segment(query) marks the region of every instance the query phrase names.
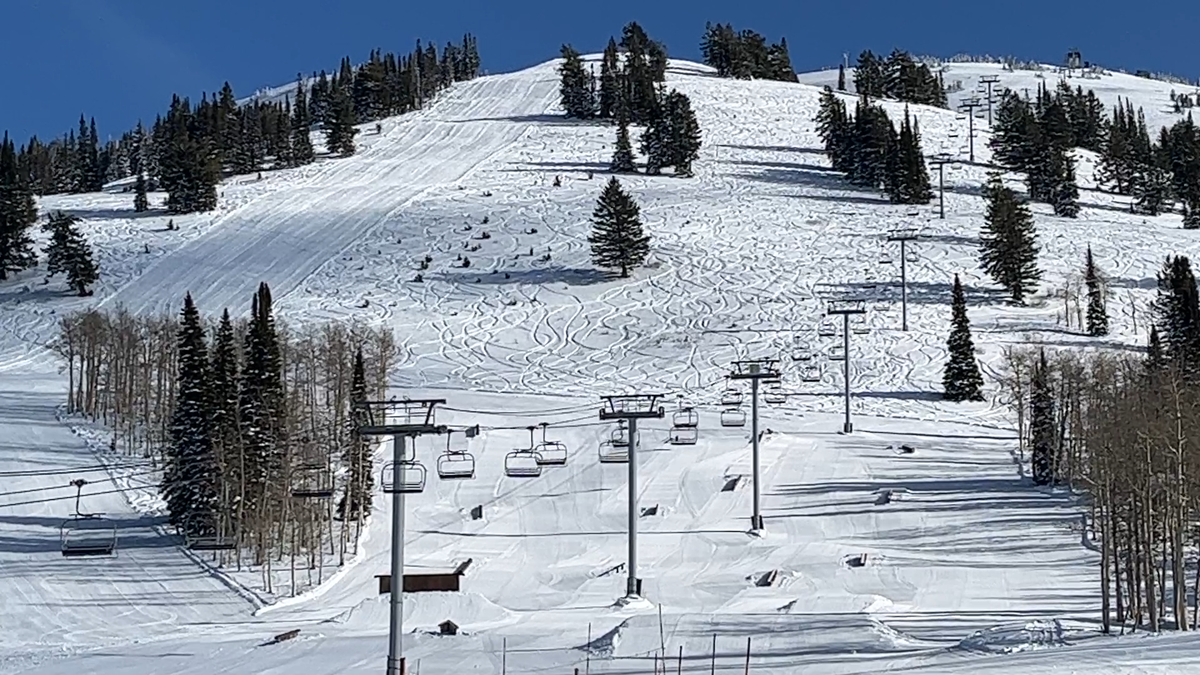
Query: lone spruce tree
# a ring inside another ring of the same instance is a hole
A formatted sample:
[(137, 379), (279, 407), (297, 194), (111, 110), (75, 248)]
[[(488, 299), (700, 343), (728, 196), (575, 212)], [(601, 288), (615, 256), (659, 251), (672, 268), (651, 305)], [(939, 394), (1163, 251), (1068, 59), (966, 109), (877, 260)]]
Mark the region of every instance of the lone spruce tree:
[(1030, 211), (1013, 190), (1003, 185), (998, 174), (993, 174), (984, 190), (987, 206), (984, 229), (981, 238), (980, 260), (981, 266), (995, 282), (1007, 290), (1015, 304), (1024, 304), (1026, 297), (1035, 290), (1042, 274), (1037, 266), (1038, 248), (1036, 244), (1034, 224)]
[(943, 375), (943, 396), (945, 400), (957, 402), (983, 400), (982, 389), (983, 381), (976, 361), (963, 289), (958, 274), (954, 278), (952, 297), (952, 326), (948, 341), (948, 356)]
[(622, 114), (618, 120), (618, 125), (615, 151), (610, 164), (610, 168), (613, 173), (636, 173), (636, 167), (629, 133), (627, 120)]
[(339, 502), (337, 510), (340, 519), (344, 521), (360, 521), (370, 514), (372, 503), (373, 474), (371, 448), (370, 444), (357, 433), (356, 427), (363, 421), (360, 406), (368, 400), (363, 354), (360, 346), (354, 356), (350, 395), (353, 408), (351, 416), (351, 426), (356, 428), (350, 429), (346, 448), (343, 455), (343, 460), (349, 469), (343, 495)]
[(1086, 329), (1088, 334), (1092, 336), (1102, 336), (1107, 335), (1109, 331), (1107, 310), (1104, 296), (1104, 292), (1090, 246), (1088, 246), (1086, 255), (1085, 280), (1087, 293)]
[(98, 280), (98, 269), (94, 261), (90, 246), (78, 229), (79, 219), (75, 216), (61, 212), (57, 212), (50, 215), (44, 229), (52, 236), (45, 250), (47, 259), (48, 277), (61, 273), (66, 275), (69, 287), (82, 297), (91, 295), (90, 287)]
[(602, 268), (618, 271), (621, 278), (628, 278), (630, 270), (643, 264), (649, 252), (650, 237), (644, 233), (640, 217), (640, 209), (630, 196), (623, 190), (618, 180), (613, 176), (604, 188), (592, 217), (593, 230), (588, 239), (591, 249), (593, 263)]

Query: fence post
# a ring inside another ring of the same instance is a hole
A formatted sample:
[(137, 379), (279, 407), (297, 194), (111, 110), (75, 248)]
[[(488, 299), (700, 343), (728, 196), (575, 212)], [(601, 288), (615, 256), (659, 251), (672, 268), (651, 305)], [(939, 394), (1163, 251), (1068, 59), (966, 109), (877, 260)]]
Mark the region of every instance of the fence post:
[(750, 671), (751, 642), (751, 638), (749, 635), (747, 638), (745, 663), (744, 674), (749, 675)]
[(677, 675), (681, 675), (682, 671), (683, 647), (681, 644), (678, 651), (677, 670)]
[(712, 637), (711, 659), (711, 663), (710, 670), (711, 675), (715, 675), (716, 651), (716, 647), (717, 635), (715, 632)]

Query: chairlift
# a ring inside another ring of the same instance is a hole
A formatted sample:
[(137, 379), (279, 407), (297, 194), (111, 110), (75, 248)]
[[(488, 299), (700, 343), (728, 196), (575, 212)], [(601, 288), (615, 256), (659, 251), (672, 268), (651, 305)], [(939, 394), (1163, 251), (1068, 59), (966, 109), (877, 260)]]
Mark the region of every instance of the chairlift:
[(183, 538), (184, 544), (189, 550), (200, 552), (236, 550), (238, 538), (234, 532), (224, 532), (219, 524), (220, 518), (215, 514), (206, 515), (201, 513), (197, 513), (186, 520), (177, 530)]
[(534, 447), (533, 451), (538, 457), (538, 463), (544, 466), (561, 466), (567, 464), (567, 448), (565, 444), (558, 440), (551, 441), (546, 439), (546, 433), (549, 423), (542, 423), (542, 442)]
[(767, 385), (763, 396), (765, 403), (774, 405), (786, 403), (786, 395), (779, 382), (772, 382)]
[(542, 471), (542, 464), (539, 460), (540, 456), (531, 449), (517, 449), (510, 452), (505, 456), (504, 464), (505, 476), (519, 478), (529, 478), (541, 476)]
[(600, 444), (599, 451), (599, 462), (603, 464), (612, 463), (629, 463), (629, 450), (628, 445), (622, 446), (617, 446), (613, 444), (612, 440), (606, 440)]
[(94, 557), (114, 555), (117, 545), (118, 533), (114, 523), (98, 514), (76, 514), (70, 519), (63, 522), (60, 527), (60, 544), (61, 552), (64, 557)]
[(740, 408), (734, 407), (724, 409), (721, 413), (720, 418), (721, 427), (741, 427), (745, 426), (746, 420), (746, 413)]
[(672, 445), (695, 445), (698, 440), (698, 426), (673, 426), (669, 432), (668, 443)]
[(828, 358), (833, 361), (845, 361), (846, 355), (843, 346), (839, 344), (831, 347), (829, 351)]
[(851, 331), (855, 334), (866, 334), (870, 332), (870, 327), (865, 317), (860, 315), (851, 321)]
[(832, 337), (837, 335), (837, 327), (832, 321), (822, 320), (819, 325), (817, 331), (818, 335), (822, 337)]
[(384, 493), (389, 494), (401, 493), (405, 494), (420, 493), (424, 491), (427, 477), (427, 469), (423, 464), (415, 460), (405, 460), (398, 463), (394, 462), (387, 462), (382, 470), (380, 482)]
[(883, 252), (879, 257), (878, 262), (882, 265), (889, 265), (893, 264), (893, 260), (889, 253)]
[(612, 431), (610, 435), (610, 441), (613, 446), (619, 448), (628, 448), (630, 444), (629, 431), (625, 424), (624, 420), (620, 420), (617, 428)]
[(804, 362), (812, 360), (812, 353), (811, 348), (806, 345), (798, 345), (792, 350), (791, 359), (795, 362)]
[(801, 369), (800, 378), (802, 382), (810, 383), (821, 382), (821, 367), (817, 364), (808, 364)]
[(673, 413), (672, 418), (672, 423), (674, 427), (681, 428), (694, 428), (698, 426), (699, 420), (697, 412), (690, 406), (685, 408), (681, 408)]
[(916, 263), (920, 261), (920, 257), (916, 251), (908, 247), (905, 257), (907, 263)]
[(733, 387), (729, 387), (723, 392), (719, 403), (724, 406), (738, 406), (742, 404), (743, 398), (742, 392), (738, 389)]
[(292, 488), (291, 493), (292, 497), (300, 499), (327, 499), (332, 497), (334, 493), (333, 477), (324, 465), (308, 465), (298, 467), (296, 483)]
[(476, 464), (474, 456), (464, 449), (451, 447), (452, 433), (447, 431), (446, 438), (446, 449), (437, 459), (436, 467), (439, 479), (471, 479), (475, 477), (475, 468)]

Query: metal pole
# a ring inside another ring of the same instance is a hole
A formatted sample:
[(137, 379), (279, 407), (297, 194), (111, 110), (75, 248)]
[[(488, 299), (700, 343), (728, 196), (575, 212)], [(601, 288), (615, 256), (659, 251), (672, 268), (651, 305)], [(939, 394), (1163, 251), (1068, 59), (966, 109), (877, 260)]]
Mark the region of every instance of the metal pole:
[(751, 529), (756, 531), (764, 528), (760, 508), (760, 471), (759, 448), (758, 405), (759, 380), (755, 377), (751, 382), (751, 392), (752, 396), (751, 407), (752, 418), (751, 422), (752, 442), (753, 501), (753, 509)]
[(844, 420), (844, 433), (851, 433), (853, 429), (851, 420), (850, 399), (850, 356), (849, 352), (850, 342), (850, 335), (849, 314), (843, 314), (844, 326), (843, 325), (844, 388), (844, 399), (845, 403)]
[(973, 113), (974, 107), (968, 108), (969, 130), (969, 161), (974, 164), (974, 127), (973, 123), (974, 117)]
[(637, 430), (637, 418), (629, 418), (628, 422), (629, 430), (628, 477), (628, 565), (627, 596), (640, 595), (640, 582), (637, 577), (637, 528), (638, 524), (637, 499)]
[(938, 166), (939, 172), (939, 219), (945, 219), (944, 200), (944, 162), (939, 162)]
[(405, 437), (398, 434), (393, 437), (393, 458), (392, 535), (390, 593), (389, 646), (387, 675), (404, 675), (402, 611), (403, 607), (404, 515), (404, 495), (399, 488), (401, 477), (398, 472), (405, 455)]
[(907, 293), (906, 270), (906, 241), (902, 239), (900, 242), (901, 271), (902, 275), (902, 331), (908, 331), (907, 314)]

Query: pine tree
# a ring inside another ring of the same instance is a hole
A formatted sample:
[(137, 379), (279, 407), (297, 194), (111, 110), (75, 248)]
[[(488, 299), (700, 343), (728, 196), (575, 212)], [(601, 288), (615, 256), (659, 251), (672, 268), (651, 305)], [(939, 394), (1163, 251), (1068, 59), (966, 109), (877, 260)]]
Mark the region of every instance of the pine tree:
[(144, 174), (139, 171), (136, 175), (135, 184), (134, 211), (140, 213), (149, 210), (149, 206), (147, 190), (147, 185)]
[(667, 141), (669, 164), (674, 167), (676, 176), (687, 177), (692, 176), (692, 164), (698, 157), (702, 141), (700, 128), (689, 98), (685, 94), (672, 90), (666, 97), (663, 105), (668, 128), (664, 131)]
[(590, 77), (584, 67), (580, 53), (567, 44), (561, 46), (562, 62), (559, 67), (560, 81), (560, 103), (567, 117), (578, 119), (589, 119), (595, 115), (596, 104)]
[[(371, 448), (370, 443), (359, 435), (356, 428), (349, 431), (347, 445), (343, 458), (349, 474), (337, 511), (343, 521), (358, 520), (370, 514), (372, 504), (373, 478)], [(351, 425), (357, 427), (360, 420), (360, 406), (367, 401), (367, 392), (364, 361), (361, 346), (356, 351), (353, 364), (350, 395), (352, 408)]]
[(899, 132), (896, 136), (894, 146), (885, 150), (885, 160), (889, 165), (887, 169), (888, 182), (886, 186), (890, 198), (893, 203), (908, 204), (928, 204), (933, 197), (928, 171), (920, 144), (919, 130), (915, 128), (906, 108), (905, 115)]
[(218, 509), (220, 496), (217, 489), (219, 478), (210, 433), (211, 402), (208, 375), (209, 365), (204, 331), (199, 313), (189, 293), (185, 298), (178, 338), (178, 369), (175, 405), (170, 426), (170, 436), (162, 487), (171, 523), (181, 528), (189, 535), (213, 535), (217, 527), (215, 515)]
[(37, 219), (37, 206), (33, 194), (26, 181), (19, 171), (16, 153), (12, 142), (5, 133), (0, 145), (0, 281), (7, 280), (9, 272), (21, 271), (32, 267), (38, 263), (30, 230)]
[(1169, 360), (1191, 371), (1200, 360), (1200, 295), (1197, 290), (1197, 285), (1188, 256), (1176, 256), (1168, 257), (1157, 277), (1157, 295), (1153, 307), (1158, 332), (1163, 344), (1163, 351)]
[(1028, 103), (1009, 89), (1002, 96), (996, 112), (992, 135), (988, 143), (993, 152), (994, 162), (1010, 170), (1024, 172), (1028, 170), (1034, 151), (1029, 133), (1036, 122)]
[(331, 153), (344, 157), (353, 155), (356, 150), (354, 138), (358, 131), (355, 127), (356, 120), (353, 102), (349, 92), (349, 86), (340, 83), (331, 90), (328, 118), (325, 125), (327, 150)]
[(840, 92), (846, 92), (846, 80), (844, 64), (839, 64), (838, 71), (837, 84), (836, 89)]
[(1074, 160), (1066, 150), (1056, 147), (1051, 147), (1047, 155), (1049, 162), (1047, 169), (1049, 173), (1053, 178), (1049, 197), (1055, 215), (1062, 217), (1077, 218), (1080, 208), (1078, 201), (1079, 194), (1074, 167)]
[(69, 287), (82, 297), (91, 295), (90, 287), (98, 278), (98, 269), (95, 264), (90, 246), (78, 229), (79, 218), (57, 211), (49, 217), (44, 229), (51, 234), (51, 239), (45, 251), (48, 268), (48, 277), (61, 273), (66, 273)]
[(1147, 347), (1147, 351), (1145, 363), (1147, 371), (1152, 373), (1159, 372), (1163, 369), (1166, 363), (1166, 359), (1165, 355), (1157, 327), (1152, 325), (1150, 331)]
[(948, 342), (948, 356), (943, 375), (943, 396), (946, 400), (958, 402), (983, 400), (982, 390), (983, 382), (976, 360), (964, 293), (957, 273), (954, 278), (952, 294), (952, 327)]
[(615, 150), (610, 165), (610, 170), (615, 173), (637, 173), (627, 122), (623, 117), (618, 120), (617, 138)]
[(987, 210), (984, 229), (981, 238), (980, 265), (995, 281), (1009, 292), (1014, 303), (1023, 304), (1027, 295), (1034, 291), (1041, 278), (1041, 273), (1037, 266), (1038, 249), (1033, 219), (1026, 205), (1021, 202), (1014, 191), (1001, 183), (999, 176), (994, 174), (985, 188)]
[(296, 87), (295, 98), (290, 125), (290, 163), (294, 166), (301, 166), (314, 162), (315, 154), (310, 135), (311, 120), (307, 100), (307, 89), (301, 77), (298, 73)]
[(285, 447), (283, 393), (279, 337), (276, 331), (272, 310), (272, 302), (269, 288), (263, 282), (252, 300), (251, 322), (245, 338), (244, 356), (239, 399), (239, 415), (245, 471), (243, 486), (246, 496), (246, 508), (251, 515), (276, 496), (282, 480), (282, 448)]
[(1038, 485), (1047, 485), (1055, 482), (1056, 464), (1056, 447), (1055, 408), (1051, 386), (1049, 369), (1044, 350), (1035, 366), (1031, 384), (1030, 401), (1030, 435), (1032, 444), (1031, 459), (1031, 471), (1033, 482)]
[(614, 38), (610, 37), (603, 54), (601, 65), (598, 90), (598, 113), (601, 118), (609, 119), (616, 118), (622, 93), (621, 74), (621, 69), (617, 44)]
[(1088, 334), (1092, 336), (1104, 336), (1109, 332), (1107, 311), (1103, 288), (1090, 246), (1086, 251), (1085, 278), (1087, 293), (1086, 328)]
[[(239, 352), (235, 331), (227, 308), (223, 313), (212, 341), (209, 377), (210, 401), (211, 405), (210, 430), (215, 459), (221, 480), (221, 501), (233, 517), (233, 524), (245, 520), (245, 516), (239, 517), (242, 503), (238, 497), (243, 478), (241, 455), (239, 421)], [(226, 527), (222, 534), (233, 528)]]
[(602, 268), (617, 270), (621, 278), (628, 278), (630, 270), (643, 264), (650, 251), (650, 237), (644, 233), (640, 217), (640, 209), (634, 200), (625, 192), (617, 179), (612, 177), (602, 192), (592, 216), (593, 229), (587, 240), (591, 247), (593, 263)]

